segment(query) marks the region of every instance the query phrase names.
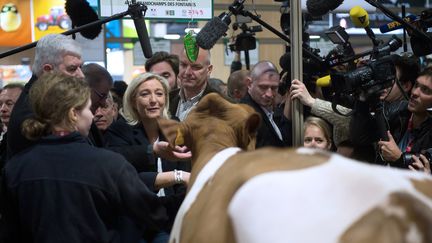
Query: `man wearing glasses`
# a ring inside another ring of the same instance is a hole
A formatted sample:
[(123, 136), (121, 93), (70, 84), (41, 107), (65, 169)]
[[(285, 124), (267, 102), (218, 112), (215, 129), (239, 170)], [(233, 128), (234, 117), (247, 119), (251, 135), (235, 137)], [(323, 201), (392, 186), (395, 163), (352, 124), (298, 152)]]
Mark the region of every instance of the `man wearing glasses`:
[[(107, 98), (110, 91), (113, 85), (113, 80), (109, 72), (103, 67), (99, 65), (94, 63), (83, 65), (82, 70), (85, 76), (85, 79), (88, 83), (91, 90), (91, 98), (92, 104), (90, 108), (94, 116), (99, 107), (105, 107), (107, 102)], [(100, 147), (104, 147), (105, 143), (103, 137), (101, 133), (93, 121), (88, 137), (90, 142), (95, 146)]]

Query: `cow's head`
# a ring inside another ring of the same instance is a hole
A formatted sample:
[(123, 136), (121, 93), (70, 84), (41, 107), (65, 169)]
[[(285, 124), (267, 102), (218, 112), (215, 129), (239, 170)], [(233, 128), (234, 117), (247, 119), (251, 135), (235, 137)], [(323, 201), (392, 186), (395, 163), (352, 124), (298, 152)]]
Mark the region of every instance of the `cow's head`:
[(261, 118), (259, 114), (254, 111), (250, 106), (241, 104), (233, 104), (229, 102), (216, 93), (212, 93), (205, 96), (189, 114), (185, 121), (180, 123), (170, 120), (159, 119), (159, 127), (171, 146), (180, 145), (185, 145), (190, 148), (194, 158), (202, 147), (212, 146), (227, 147), (231, 147), (235, 146), (246, 150), (255, 148), (256, 132), (260, 124)]

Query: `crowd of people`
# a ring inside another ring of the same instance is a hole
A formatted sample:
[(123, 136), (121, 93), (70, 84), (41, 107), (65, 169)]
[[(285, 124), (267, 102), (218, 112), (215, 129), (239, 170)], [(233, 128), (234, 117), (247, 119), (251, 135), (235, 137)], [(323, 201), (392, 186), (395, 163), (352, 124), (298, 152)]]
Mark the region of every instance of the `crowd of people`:
[[(318, 87), (313, 90), (300, 80), (292, 80), (288, 88), (280, 93), (281, 74), (271, 61), (265, 60), (257, 62), (251, 70), (242, 70), (238, 63), (231, 68), (232, 73), (226, 82), (211, 78), (213, 67), (209, 50), (200, 49), (196, 60), (190, 60), (184, 51), (176, 55), (166, 52), (157, 52), (144, 64), (147, 72), (138, 75), (128, 84), (122, 81), (115, 81), (104, 67), (93, 63), (83, 65), (81, 47), (72, 39), (62, 35), (51, 34), (44, 37), (37, 44), (32, 70), (34, 76), (25, 84), (8, 84), (0, 92), (0, 118), (2, 126), (0, 156), (2, 170), (0, 242), (168, 242), (170, 230), (189, 183), (191, 154), (185, 146), (170, 147), (158, 127), (157, 118), (163, 118), (183, 121), (205, 95), (216, 92), (231, 102), (247, 104), (260, 114), (262, 121), (257, 133), (256, 148), (268, 146), (292, 147), (292, 129), (304, 129), (304, 146), (338, 153), (365, 162), (431, 173), (430, 162), (426, 152), (432, 145), (432, 120), (427, 109), (432, 107), (432, 67), (421, 70), (415, 56), (402, 56), (395, 60), (396, 76), (393, 85), (380, 91), (379, 109), (372, 109), (370, 103), (359, 99), (352, 108), (337, 104), (338, 113), (333, 110), (332, 103), (323, 96)], [(302, 128), (293, 127), (291, 120), (291, 103), (295, 98), (304, 105), (305, 122)]]

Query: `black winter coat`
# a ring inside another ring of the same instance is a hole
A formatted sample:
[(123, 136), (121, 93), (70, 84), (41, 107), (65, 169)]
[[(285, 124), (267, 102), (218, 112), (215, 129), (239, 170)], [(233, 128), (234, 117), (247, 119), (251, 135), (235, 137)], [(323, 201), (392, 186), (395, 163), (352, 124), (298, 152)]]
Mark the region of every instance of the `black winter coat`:
[(135, 169), (119, 154), (89, 145), (83, 137), (75, 132), (63, 137), (51, 135), (43, 138), (34, 146), (14, 156), (5, 167), (2, 197), (2, 242), (39, 242), (44, 243), (71, 242), (122, 242), (122, 236), (118, 229), (119, 217), (123, 215), (127, 215), (139, 224), (146, 228), (159, 228), (167, 224), (167, 214), (165, 209), (162, 205), (164, 198), (160, 198), (150, 191), (139, 177)]

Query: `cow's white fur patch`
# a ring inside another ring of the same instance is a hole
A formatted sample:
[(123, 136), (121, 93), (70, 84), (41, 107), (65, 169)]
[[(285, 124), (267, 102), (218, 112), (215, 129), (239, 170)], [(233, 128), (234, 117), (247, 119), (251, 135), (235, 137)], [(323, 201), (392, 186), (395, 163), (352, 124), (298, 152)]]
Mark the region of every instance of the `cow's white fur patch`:
[(203, 168), (199, 173), (194, 183), (187, 194), (184, 200), (177, 213), (170, 237), (170, 242), (179, 242), (181, 231), (181, 226), (183, 221), (183, 217), (187, 212), (196, 199), (196, 198), (205, 184), (211, 179), (219, 168), (232, 156), (241, 150), (240, 148), (236, 147), (230, 147), (232, 148), (227, 148), (217, 153)]
[[(409, 179), (426, 179), (430, 177), (420, 173), (363, 164), (338, 155), (332, 155), (328, 163), (299, 170), (271, 172), (259, 175), (251, 179), (242, 186), (233, 197), (228, 210), (232, 221), (237, 241), (242, 243), (267, 242), (300, 242), (304, 243), (329, 242), (337, 242), (339, 238), (347, 229), (351, 225), (374, 207), (387, 203), (387, 197), (391, 192), (402, 191), (408, 192), (432, 208), (431, 201), (414, 188)], [(302, 154), (311, 152), (303, 150)], [(411, 234), (409, 238), (416, 239)]]

